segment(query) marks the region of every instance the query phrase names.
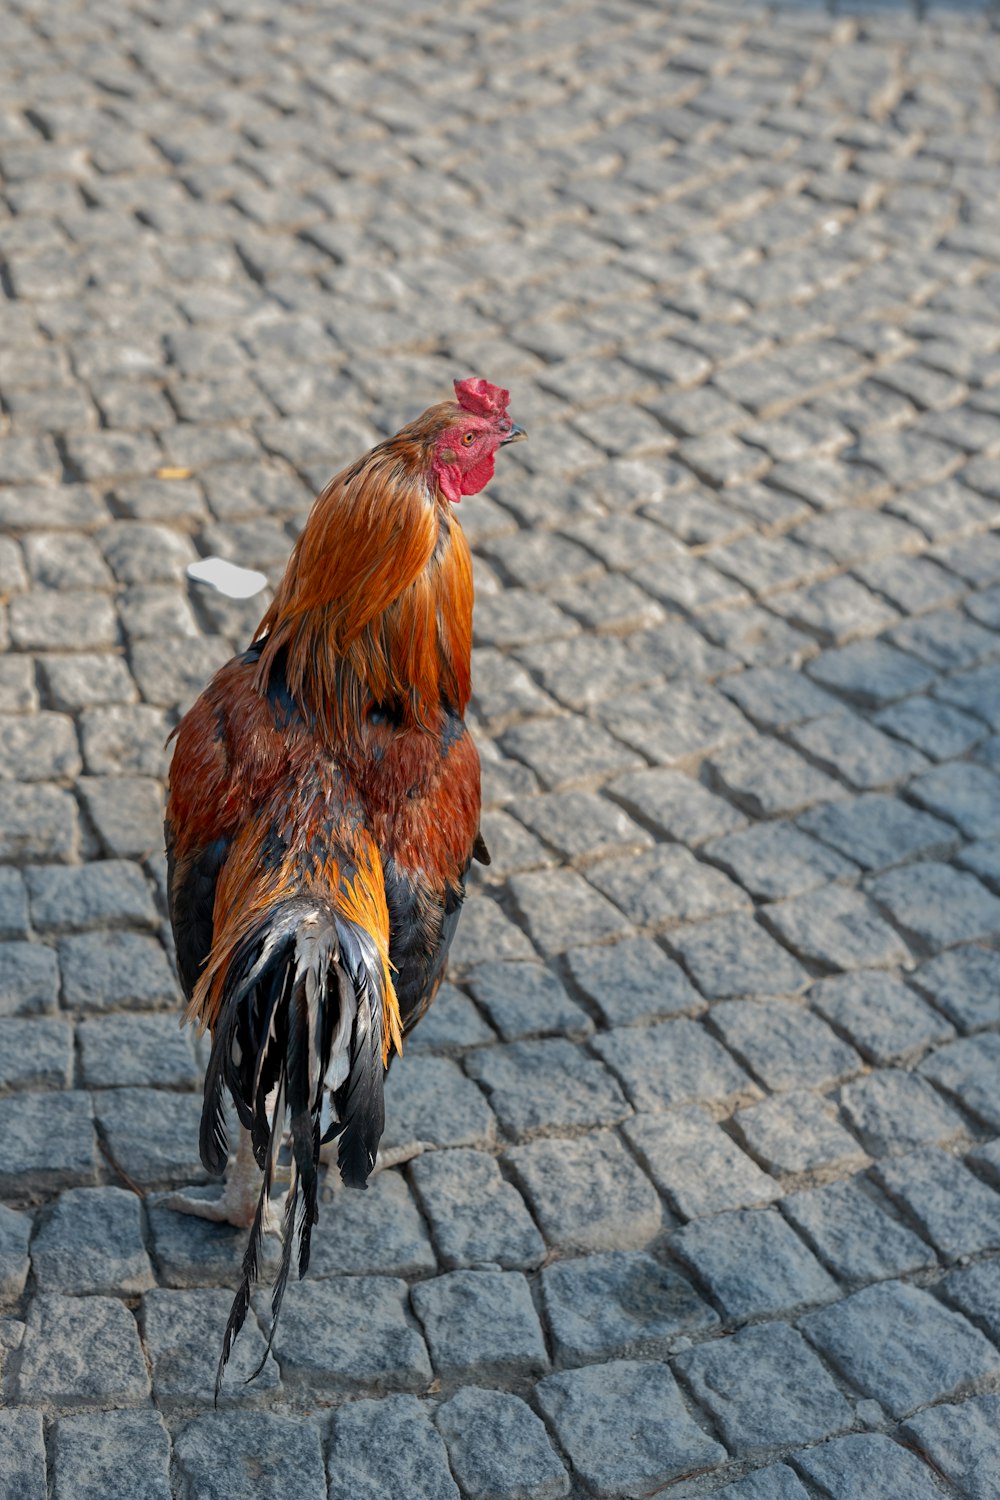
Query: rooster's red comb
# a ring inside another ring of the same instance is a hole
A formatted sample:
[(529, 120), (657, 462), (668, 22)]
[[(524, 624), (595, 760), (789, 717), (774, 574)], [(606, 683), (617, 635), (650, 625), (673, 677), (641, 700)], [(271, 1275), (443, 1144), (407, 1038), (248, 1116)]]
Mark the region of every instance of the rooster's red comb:
[(469, 378), (461, 381), (454, 381), (454, 388), (459, 405), (465, 410), (477, 415), (499, 417), (505, 413), (509, 402), (509, 391), (491, 384), (484, 379)]

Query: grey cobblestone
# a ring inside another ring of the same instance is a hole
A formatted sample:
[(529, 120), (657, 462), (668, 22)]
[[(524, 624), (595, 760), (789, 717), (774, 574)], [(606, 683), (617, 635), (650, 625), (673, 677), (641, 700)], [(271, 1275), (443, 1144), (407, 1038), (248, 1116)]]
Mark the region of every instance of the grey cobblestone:
[(903, 781), (927, 768), (927, 760), (918, 750), (886, 735), (855, 715), (842, 711), (799, 725), (789, 732), (794, 743), (827, 770), (833, 772), (859, 791), (871, 791)]
[(617, 1361), (601, 1367), (560, 1373), (547, 1377), (537, 1388), (538, 1399), (572, 1462), (592, 1494), (599, 1497), (613, 1497), (657, 1487), (690, 1470), (700, 1468), (722, 1458), (725, 1450), (696, 1425), (684, 1408), (680, 1393), (668, 1368), (663, 1364)]
[(51, 1404), (63, 1407), (98, 1406), (111, 1402), (123, 1406), (141, 1405), (149, 1398), (149, 1379), (134, 1320), (121, 1301), (114, 1297), (77, 1298), (51, 1294), (36, 1297), (29, 1310), (16, 1386), (17, 1399), (34, 1404)]
[(63, 1003), (67, 1008), (98, 1011), (129, 1003), (144, 1009), (173, 1003), (175, 993), (174, 980), (164, 951), (154, 938), (130, 932), (97, 932), (62, 938), (59, 945)]
[(32, 924), (39, 931), (77, 930), (119, 924), (151, 926), (156, 916), (147, 882), (139, 866), (130, 862), (109, 860), (92, 863), (85, 867), (39, 867), (26, 869), (25, 874), (31, 905)]
[(205, 1412), (181, 1428), (174, 1441), (173, 1449), (184, 1495), (201, 1500), (280, 1500), (289, 1485), (302, 1500), (326, 1500), (326, 1484), (319, 1429), (311, 1422), (269, 1413)]
[(886, 1500), (932, 1500), (940, 1493), (926, 1465), (918, 1456), (881, 1434), (851, 1434), (795, 1455), (794, 1461), (805, 1476), (822, 1487), (822, 1492), (836, 1500), (846, 1500), (851, 1493), (859, 1493), (861, 1486), (878, 1486), (878, 1493)]
[(993, 728), (997, 725), (995, 694), (998, 670), (994, 664), (947, 676), (935, 684), (934, 693), (941, 700), (952, 703), (977, 715)]
[(962, 1106), (989, 1126), (996, 1128), (1000, 1119), (1000, 1102), (996, 1094), (996, 1079), (1000, 1061), (1000, 1037), (990, 1033), (979, 1038), (958, 1040), (947, 1045), (929, 1056), (921, 1065), (921, 1072), (959, 1101)]
[(711, 1023), (732, 1051), (774, 1092), (801, 1086), (824, 1087), (858, 1070), (859, 1060), (853, 1050), (842, 1041), (822, 1022), (803, 1007), (783, 1002), (761, 1003), (750, 1001), (730, 1002), (715, 1005), (710, 1014)]
[(0, 1413), (0, 1463), (15, 1500), (43, 1500), (47, 1496), (45, 1447), (41, 1413), (29, 1408), (14, 1408)]
[(433, 1052), (479, 1045), (493, 1041), (494, 1034), (469, 999), (452, 985), (446, 983), (442, 986), (433, 1008), (425, 1017), (419, 1030), (408, 1039), (407, 1044), (409, 1053)]
[[(811, 1349), (796, 1331), (780, 1323), (741, 1331), (725, 1342), (712, 1342), (678, 1357), (677, 1366), (697, 1397), (714, 1416), (728, 1445), (739, 1451), (812, 1440), (845, 1429), (853, 1423), (851, 1409)], [(754, 1394), (762, 1383), (768, 1388), (767, 1410), (762, 1412)]]
[(841, 1092), (841, 1107), (845, 1121), (858, 1136), (867, 1151), (875, 1157), (906, 1151), (926, 1143), (951, 1141), (963, 1133), (964, 1121), (919, 1075), (892, 1068), (878, 1071), (847, 1085)]
[(962, 832), (971, 837), (994, 836), (1000, 833), (1000, 780), (984, 767), (963, 762), (954, 762), (934, 769), (915, 779), (908, 788), (916, 801), (930, 811), (955, 823)]
[(134, 702), (137, 693), (125, 661), (120, 657), (101, 654), (83, 653), (65, 656), (49, 655), (38, 658), (41, 680), (53, 708), (70, 711), (93, 705)]
[[(215, 1223), (178, 1213), (165, 1205), (161, 1196), (149, 1194), (146, 1201), (151, 1241), (151, 1254), (159, 1279), (169, 1287), (183, 1288), (205, 1286), (235, 1287), (238, 1283), (245, 1246), (245, 1235), (233, 1226)], [(280, 1250), (276, 1236), (265, 1236), (261, 1258), (262, 1275), (274, 1274)]]
[(977, 945), (958, 947), (920, 966), (913, 974), (914, 983), (954, 1022), (964, 1030), (971, 1031), (1000, 1020), (1000, 957), (991, 950)]
[(835, 578), (822, 580), (806, 588), (782, 594), (771, 601), (771, 607), (791, 624), (814, 635), (823, 645), (840, 645), (858, 637), (876, 635), (897, 622), (897, 612), (849, 575), (839, 575)]
[(74, 1188), (64, 1193), (50, 1211), (42, 1214), (31, 1245), (32, 1268), (38, 1291), (73, 1295), (122, 1292), (131, 1295), (153, 1286), (152, 1271), (143, 1241), (140, 1203), (134, 1194), (114, 1187)]
[(761, 1103), (738, 1111), (732, 1119), (741, 1139), (757, 1159), (775, 1174), (799, 1174), (837, 1166), (842, 1169), (864, 1164), (866, 1159), (853, 1138), (837, 1121), (834, 1110), (825, 1099), (805, 1090), (793, 1089)]
[(587, 870), (587, 879), (619, 907), (636, 927), (656, 927), (748, 908), (749, 903), (744, 892), (721, 872), (696, 860), (688, 850), (666, 845), (646, 853), (602, 862)]
[(934, 1265), (935, 1255), (914, 1232), (888, 1212), (886, 1204), (864, 1186), (862, 1179), (853, 1179), (791, 1195), (782, 1201), (782, 1210), (833, 1273), (846, 1282), (864, 1282), (900, 1276)]
[(24, 1288), (29, 1268), (28, 1246), (32, 1228), (31, 1214), (23, 1211), (19, 1212), (3, 1207), (0, 1217), (0, 1296), (12, 1300), (19, 1297)]
[[(669, 688), (627, 695), (601, 704), (598, 709), (601, 719), (615, 735), (659, 764), (671, 765), (709, 752), (739, 739), (747, 732), (746, 722), (734, 707), (713, 688), (706, 685), (678, 682)], [(636, 761), (606, 768), (628, 770), (641, 763)]]
[(878, 1179), (896, 1201), (901, 1204), (943, 1256), (949, 1259), (995, 1247), (1000, 1236), (1000, 1198), (946, 1152), (932, 1149), (914, 1153), (878, 1167)]
[(626, 1126), (627, 1137), (662, 1192), (686, 1219), (727, 1209), (768, 1203), (781, 1195), (777, 1184), (715, 1124), (704, 1109), (689, 1106), (660, 1117), (643, 1116)]
[[(218, 1359), (215, 1349), (207, 1348), (199, 1332), (210, 1323), (227, 1319), (232, 1296), (226, 1291), (213, 1289), (169, 1290), (157, 1288), (147, 1292), (142, 1302), (141, 1321), (142, 1336), (151, 1366), (154, 1398), (165, 1411), (213, 1402)], [(236, 1343), (219, 1403), (266, 1400), (281, 1384), (275, 1363), (268, 1361), (248, 1390), (247, 1382), (263, 1356), (267, 1344), (251, 1311), (244, 1337)]]
[(836, 783), (785, 746), (761, 740), (748, 740), (712, 756), (709, 762), (713, 777), (721, 787), (753, 816), (759, 818), (790, 814), (843, 794)]
[(450, 1471), (444, 1443), (431, 1422), (428, 1410), (412, 1396), (400, 1395), (377, 1402), (365, 1400), (354, 1402), (338, 1411), (332, 1419), (327, 1471), (332, 1500), (378, 1500), (396, 1484), (405, 1484), (407, 1493), (421, 1496), (423, 1500), (458, 1500), (459, 1492)]
[(993, 1259), (951, 1271), (938, 1285), (938, 1293), (984, 1330), (995, 1343), (1000, 1325), (1000, 1283), (998, 1279), (998, 1262)]
[(576, 1140), (541, 1140), (511, 1149), (505, 1157), (549, 1245), (566, 1252), (588, 1252), (645, 1247), (659, 1234), (663, 1209), (651, 1184), (614, 1133), (604, 1132)]
[(672, 1247), (710, 1293), (728, 1323), (738, 1323), (777, 1313), (789, 1313), (808, 1305), (834, 1300), (838, 1295), (837, 1286), (785, 1220), (774, 1210), (745, 1210), (698, 1220), (679, 1229), (671, 1240)]
[(87, 816), (95, 828), (104, 852), (111, 857), (142, 858), (157, 850), (159, 843), (158, 831), (162, 823), (162, 798), (159, 784), (150, 776), (87, 776), (78, 781), (77, 788)]
[(394, 1068), (386, 1084), (386, 1107), (390, 1125), (382, 1142), (389, 1147), (411, 1141), (423, 1141), (435, 1146), (476, 1146), (489, 1143), (495, 1134), (496, 1124), (493, 1114), (476, 1086), (465, 1078), (455, 1062), (444, 1058), (420, 1057), (410, 1059)]
[(465, 1067), (487, 1092), (492, 1107), (503, 1127), (513, 1136), (530, 1135), (549, 1128), (614, 1124), (631, 1112), (623, 1093), (607, 1069), (563, 1039), (549, 1039), (478, 1050), (468, 1055)]
[(996, 1375), (998, 1357), (983, 1335), (961, 1316), (940, 1306), (926, 1291), (896, 1280), (867, 1288), (832, 1307), (807, 1314), (799, 1324), (811, 1339), (859, 1390), (879, 1401), (897, 1419), (933, 1400), (968, 1392)]
[(855, 866), (840, 854), (807, 837), (791, 824), (776, 822), (758, 825), (711, 841), (705, 848), (706, 854), (739, 880), (753, 896), (769, 901), (799, 895), (853, 872)]
[(502, 1179), (495, 1159), (483, 1153), (462, 1150), (428, 1154), (416, 1162), (411, 1170), (413, 1184), (430, 1222), (443, 1263), (449, 1268), (490, 1262), (505, 1267), (535, 1268), (545, 1258), (545, 1246), (516, 1190)]
[(11, 785), (0, 786), (0, 859), (5, 861), (44, 862), (56, 861), (68, 863), (77, 855), (79, 835), (79, 816), (77, 806), (70, 793), (58, 787), (47, 784)]
[(921, 691), (933, 683), (935, 674), (929, 667), (880, 639), (855, 642), (825, 651), (807, 666), (808, 675), (819, 684), (866, 708), (881, 708), (907, 695)]
[(39, 1018), (25, 1019), (2, 1018), (0, 1022), (0, 1089), (16, 1089), (38, 1087), (68, 1087), (72, 1081), (73, 1063), (72, 1029), (65, 1021)]
[(330, 1280), (300, 1283), (289, 1288), (276, 1347), (283, 1380), (290, 1385), (330, 1391), (355, 1391), (369, 1389), (422, 1389), (433, 1379), (423, 1340), (407, 1316), (407, 1283), (388, 1277), (339, 1277)]
[(946, 853), (954, 846), (955, 834), (948, 824), (895, 798), (873, 794), (844, 802), (825, 804), (801, 815), (798, 825), (867, 869), (881, 869), (920, 855), (932, 856), (939, 853)]
[(592, 942), (623, 934), (628, 928), (628, 920), (624, 913), (596, 890), (577, 871), (558, 870), (554, 872), (532, 872), (516, 876), (509, 884), (519, 914), (532, 940), (544, 955), (562, 952), (583, 934)]
[(87, 1019), (81, 1022), (77, 1030), (82, 1082), (89, 1087), (103, 1088), (117, 1086), (150, 1084), (168, 1088), (194, 1088), (200, 1079), (190, 1032), (180, 1032), (173, 1015), (143, 1015), (121, 1014)]
[(767, 668), (761, 667), (744, 672), (724, 680), (722, 688), (755, 724), (768, 729), (783, 729), (823, 715), (837, 708), (837, 700), (800, 673), (784, 668)]
[(891, 916), (897, 925), (930, 948), (934, 949), (993, 936), (1000, 927), (1000, 901), (992, 895), (973, 877), (940, 863), (922, 862), (883, 874), (867, 883), (867, 891)]
[(0, 867), (0, 936), (5, 939), (19, 939), (28, 937), (28, 903), (24, 877), (17, 870)]
[(474, 963), (512, 959), (529, 959), (538, 956), (524, 933), (491, 899), (467, 900), (463, 910), (463, 921), (452, 950), (452, 964), (457, 971)]
[(753, 1098), (757, 1092), (752, 1081), (717, 1042), (697, 1021), (679, 1018), (661, 1025), (620, 1029), (595, 1039), (594, 1048), (622, 1083), (637, 1112), (667, 1110), (677, 1105), (706, 1100), (732, 1104)]
[(960, 865), (976, 874), (987, 883), (995, 887), (997, 875), (997, 858), (1000, 847), (1000, 840), (981, 840), (973, 843), (959, 853), (956, 857)]
[(558, 1262), (545, 1269), (540, 1280), (547, 1319), (552, 1332), (557, 1364), (571, 1367), (582, 1362), (638, 1356), (664, 1357), (676, 1341), (683, 1341), (690, 1332), (712, 1330), (718, 1323), (717, 1315), (676, 1272), (643, 1253), (615, 1252)]
[(932, 1044), (952, 1040), (954, 1032), (947, 1021), (920, 1000), (894, 973), (859, 971), (852, 974), (832, 977), (821, 982), (809, 992), (810, 1003), (841, 1032), (845, 1033), (866, 1059), (877, 1064), (911, 1060)]
[(0, 708), (6, 712), (29, 712), (38, 708), (39, 700), (35, 682), (34, 662), (31, 658), (13, 657), (0, 664)]
[(593, 1022), (567, 994), (556, 976), (550, 971), (537, 965), (506, 963), (480, 966), (469, 975), (468, 983), (474, 997), (485, 1010), (504, 1042), (526, 1037), (555, 1033), (580, 1038), (593, 1030)]
[(168, 757), (164, 746), (171, 725), (163, 711), (144, 705), (114, 705), (107, 708), (91, 710), (81, 716), (80, 729), (84, 764), (88, 773), (99, 776), (123, 773), (141, 775), (160, 776), (165, 774)]
[[(436, 1415), (437, 1427), (447, 1443), (451, 1466), (469, 1500), (547, 1500), (569, 1494), (569, 1478), (552, 1447), (542, 1423), (522, 1400), (513, 1395), (469, 1386), (462, 1389), (440, 1407)], [(442, 1496), (454, 1491), (441, 1489)], [(425, 1473), (420, 1474), (421, 1481), (426, 1483)]]
[(624, 939), (611, 947), (569, 949), (565, 956), (568, 972), (585, 997), (599, 1010), (602, 1020), (609, 1026), (629, 1025), (671, 1015), (695, 1012), (703, 1008), (704, 1002), (678, 965), (674, 963), (649, 939)]
[(767, 917), (769, 923), (792, 949), (803, 957), (830, 968), (849, 969), (868, 967), (886, 967), (910, 961), (909, 949), (860, 892), (833, 885), (804, 897), (796, 897), (769, 907)]
[(792, 1471), (782, 1463), (754, 1471), (741, 1480), (736, 1481), (715, 1492), (720, 1500), (803, 1500), (807, 1493)]
[[(310, 1263), (310, 1275), (322, 1277), (358, 1272), (405, 1276), (435, 1271), (437, 1263), (427, 1229), (405, 1182), (397, 1172), (385, 1171), (374, 1180), (364, 1194), (339, 1190), (336, 1176), (329, 1173), (324, 1191), (324, 1234), (315, 1237)], [(436, 1155), (430, 1152), (428, 1161), (436, 1161)]]
[(428, 1282), (418, 1283), (410, 1293), (414, 1309), (423, 1327), (436, 1373), (445, 1378), (497, 1379), (516, 1374), (538, 1374), (549, 1367), (544, 1340), (525, 1277), (518, 1272), (471, 1270), (455, 1270)]
[(965, 1401), (959, 1405), (940, 1405), (918, 1414), (907, 1422), (903, 1429), (905, 1436), (915, 1442), (921, 1452), (927, 1454), (940, 1472), (959, 1488), (959, 1492), (971, 1500), (986, 1500), (1000, 1454), (998, 1448), (996, 1424), (1000, 1399), (993, 1394)]
[(144, 1088), (128, 1087), (98, 1091), (93, 1095), (95, 1116), (111, 1159), (131, 1181), (147, 1187), (169, 1182), (203, 1181), (205, 1174), (200, 1162), (197, 1145), (201, 1108), (197, 1096)]
[(140, 1500), (170, 1500), (169, 1464), (170, 1449), (167, 1431), (159, 1414), (147, 1411), (118, 1411), (63, 1417), (55, 1426), (53, 1447), (54, 1493), (60, 1500), (78, 1497), (82, 1500), (103, 1500), (109, 1496), (129, 1494)]
[(690, 845), (743, 826), (746, 820), (742, 814), (723, 799), (713, 794), (691, 777), (668, 768), (633, 773), (611, 783), (612, 794), (645, 822), (671, 838)]
[(9, 1165), (0, 1172), (0, 1190), (13, 1194), (23, 1193), (29, 1185), (35, 1190), (94, 1183), (96, 1177), (97, 1153), (91, 1097), (81, 1090), (61, 1093), (29, 1093), (0, 1098), (0, 1126), (9, 1145)]
[(668, 940), (670, 948), (678, 953), (700, 989), (710, 998), (759, 993), (792, 993), (804, 987), (809, 977), (802, 965), (777, 943), (748, 915), (739, 913), (670, 931)]

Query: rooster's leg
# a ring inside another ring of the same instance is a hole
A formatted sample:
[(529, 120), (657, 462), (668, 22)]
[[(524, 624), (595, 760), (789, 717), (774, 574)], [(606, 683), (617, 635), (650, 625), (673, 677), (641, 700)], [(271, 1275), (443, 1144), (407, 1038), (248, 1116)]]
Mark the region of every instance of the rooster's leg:
[[(247, 1228), (254, 1222), (262, 1185), (262, 1174), (254, 1157), (250, 1133), (240, 1127), (235, 1159), (228, 1165), (223, 1192), (219, 1197), (203, 1198), (180, 1192), (172, 1194), (165, 1200), (165, 1206), (180, 1212), (218, 1222), (224, 1222)], [(264, 1230), (277, 1228), (278, 1219), (269, 1205), (265, 1209)]]
[(414, 1139), (391, 1147), (381, 1148), (377, 1151), (373, 1175), (387, 1169), (399, 1166), (421, 1155), (426, 1151), (433, 1149), (430, 1143)]

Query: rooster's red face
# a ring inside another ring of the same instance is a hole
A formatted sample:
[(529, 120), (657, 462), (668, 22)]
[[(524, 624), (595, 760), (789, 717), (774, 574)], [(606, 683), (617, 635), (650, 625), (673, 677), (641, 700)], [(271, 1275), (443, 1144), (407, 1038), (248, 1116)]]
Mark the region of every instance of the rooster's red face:
[(444, 496), (456, 505), (462, 497), (482, 490), (493, 476), (496, 450), (501, 446), (525, 437), (524, 429), (514, 424), (507, 413), (508, 392), (481, 379), (454, 382), (459, 409), (458, 419), (439, 436), (435, 445), (432, 467)]

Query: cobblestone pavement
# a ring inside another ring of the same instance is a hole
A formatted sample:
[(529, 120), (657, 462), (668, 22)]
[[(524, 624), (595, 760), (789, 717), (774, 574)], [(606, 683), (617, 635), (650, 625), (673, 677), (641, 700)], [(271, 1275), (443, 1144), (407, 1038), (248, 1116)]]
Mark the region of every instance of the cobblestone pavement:
[[(0, 663), (0, 1364), (0, 1475), (16, 1498), (455, 1500), (712, 1494), (737, 1500), (987, 1500), (1000, 1494), (1000, 538), (999, 35), (982, 15), (884, 11), (874, 19), (716, 3), (381, 0), (379, 5), (8, 0), (3, 26), (0, 506), (4, 657)], [(185, 576), (199, 555), (219, 554), (277, 577), (312, 496), (336, 467), (442, 394), (462, 372), (506, 383), (531, 438), (461, 510), (477, 552), (477, 710), (493, 865), (467, 902), (449, 985), (389, 1079), (387, 1142), (423, 1139), (426, 1153), (361, 1196), (328, 1187), (309, 1280), (290, 1289), (275, 1362), (243, 1386), (264, 1338), (249, 1328), (216, 1413), (211, 1380), (243, 1237), (166, 1209), (165, 1190), (198, 1180), (199, 1050), (181, 1031), (163, 913), (160, 807), (165, 734), (211, 671), (247, 642), (264, 601), (231, 602)]]

